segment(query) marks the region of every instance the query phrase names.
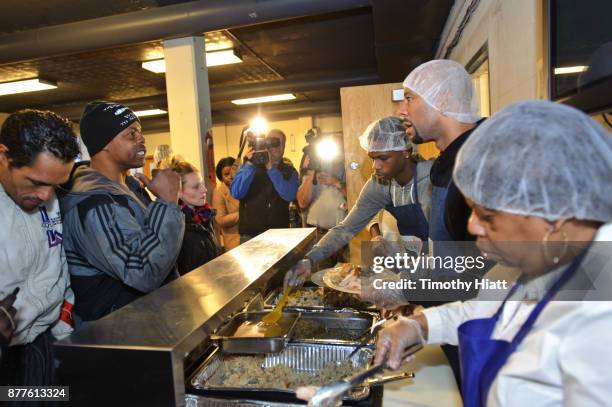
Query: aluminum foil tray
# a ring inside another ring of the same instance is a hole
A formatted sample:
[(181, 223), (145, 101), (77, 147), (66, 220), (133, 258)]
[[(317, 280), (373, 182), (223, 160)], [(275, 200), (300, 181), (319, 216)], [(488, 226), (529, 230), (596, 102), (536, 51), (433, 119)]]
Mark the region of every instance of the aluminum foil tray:
[[(292, 368), (297, 372), (313, 374), (331, 362), (347, 360), (350, 353), (354, 350), (356, 346), (342, 345), (331, 345), (293, 342), (288, 344), (282, 352), (266, 355), (263, 362), (263, 367), (271, 367), (279, 364)], [(235, 394), (252, 394), (253, 398), (259, 399), (262, 394), (272, 397), (282, 394), (295, 396), (295, 389), (279, 388), (264, 388), (230, 387), (219, 386), (209, 383), (223, 362), (224, 355), (218, 348), (207, 358), (200, 369), (193, 377), (190, 384), (194, 389), (204, 391), (206, 395), (213, 394), (236, 399)], [(365, 369), (370, 363), (375, 352), (369, 348), (361, 348), (350, 360), (355, 369)], [(361, 386), (351, 389), (344, 400), (356, 401), (363, 400), (370, 395), (370, 386)]]
[[(291, 335), (292, 340), (301, 342), (356, 345), (360, 343), (360, 339), (363, 334), (370, 331), (372, 325), (378, 321), (378, 315), (374, 313), (362, 311), (347, 311), (343, 310), (339, 311), (303, 311)], [(375, 342), (375, 338), (372, 338), (369, 343), (372, 346)]]
[(304, 407), (304, 404), (292, 404), (268, 401), (250, 400), (240, 400), (211, 398), (187, 394), (185, 397), (185, 403), (186, 407)]

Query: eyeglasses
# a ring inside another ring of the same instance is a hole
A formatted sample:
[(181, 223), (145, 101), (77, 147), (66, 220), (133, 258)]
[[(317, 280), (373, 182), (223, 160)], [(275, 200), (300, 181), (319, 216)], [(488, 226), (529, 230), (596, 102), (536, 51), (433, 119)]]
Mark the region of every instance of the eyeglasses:
[(275, 137), (271, 137), (266, 139), (266, 144), (268, 148), (274, 148), (282, 146), (280, 145), (282, 144), (280, 139)]

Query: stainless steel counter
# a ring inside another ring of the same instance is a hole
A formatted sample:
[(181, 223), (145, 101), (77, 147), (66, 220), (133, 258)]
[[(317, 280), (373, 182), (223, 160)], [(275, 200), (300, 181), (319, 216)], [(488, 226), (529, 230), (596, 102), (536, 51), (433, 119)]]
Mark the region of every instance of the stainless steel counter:
[(265, 293), (271, 286), (281, 284), (283, 272), (303, 255), (314, 236), (314, 228), (299, 229), (272, 229), (180, 278), (101, 319), (91, 323), (69, 337), (55, 344), (55, 352), (61, 362), (58, 372), (59, 384), (69, 385), (72, 405), (119, 405), (184, 406), (185, 372), (191, 364), (199, 359), (208, 343), (208, 336), (231, 314), (241, 309), (256, 293)]

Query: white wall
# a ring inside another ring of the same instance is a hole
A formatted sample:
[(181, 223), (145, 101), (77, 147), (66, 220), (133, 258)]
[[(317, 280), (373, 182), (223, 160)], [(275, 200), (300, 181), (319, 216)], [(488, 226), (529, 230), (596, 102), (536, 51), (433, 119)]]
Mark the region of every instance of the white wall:
[[(546, 82), (547, 78), (545, 54), (545, 38), (544, 33), (545, 21), (542, 0), (481, 0), (476, 11), (465, 28), (460, 41), (451, 53), (450, 58), (466, 65), (482, 46), (488, 42), (490, 78), (491, 108), (493, 113), (514, 102), (525, 99), (546, 98)], [(438, 59), (443, 56), (459, 25), (471, 0), (457, 0), (447, 21), (440, 46), (437, 53)]]

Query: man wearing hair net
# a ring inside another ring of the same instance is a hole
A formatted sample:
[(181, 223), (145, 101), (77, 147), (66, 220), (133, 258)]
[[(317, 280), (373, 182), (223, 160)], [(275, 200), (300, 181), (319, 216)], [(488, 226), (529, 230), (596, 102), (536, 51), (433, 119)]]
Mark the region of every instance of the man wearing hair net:
[[(403, 83), (404, 91), (404, 99), (400, 108), (400, 115), (408, 126), (412, 126), (413, 133), (412, 142), (419, 143), (433, 141), (441, 153), (434, 163), (431, 170), (432, 196), (429, 233), (430, 245), (430, 254), (442, 257), (464, 255), (465, 250), (451, 241), (469, 241), (474, 240), (467, 231), (467, 221), (471, 212), (464, 198), (452, 181), (452, 172), (456, 155), (463, 144), (478, 125), (483, 121), (477, 113), (471, 77), (459, 63), (449, 60), (432, 60), (417, 67), (409, 73)], [(440, 280), (460, 278), (468, 280), (477, 278), (468, 273), (458, 274), (452, 269), (441, 268), (434, 271), (430, 276)], [(460, 375), (457, 348), (444, 346), (443, 349), (448, 358), (458, 383), (460, 384)]]
[(452, 171), (457, 153), (472, 132), (482, 121), (477, 112), (471, 77), (459, 63), (449, 60), (432, 60), (417, 67), (404, 79), (404, 99), (400, 108), (400, 114), (408, 125), (412, 125), (414, 134), (412, 141), (416, 143), (434, 141), (441, 154), (435, 161), (431, 171), (432, 193), (432, 211), (430, 217), (430, 237), (432, 241), (459, 241), (472, 240), (466, 229), (469, 210), (464, 199), (452, 181)]
[[(394, 116), (389, 116), (371, 123), (359, 138), (360, 144), (372, 160), (375, 173), (363, 188), (353, 208), (342, 222), (330, 230), (285, 277), (285, 285), (301, 285), (310, 274), (313, 267), (343, 247), (383, 209), (388, 211), (397, 219), (400, 235), (415, 237), (425, 242), (429, 235), (427, 217), (429, 210), (431, 191), (429, 180), (431, 161), (416, 162), (413, 144), (409, 142), (402, 120)], [(397, 298), (386, 298), (395, 306), (407, 303), (399, 290)], [(378, 305), (384, 307), (386, 303)]]

